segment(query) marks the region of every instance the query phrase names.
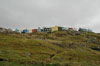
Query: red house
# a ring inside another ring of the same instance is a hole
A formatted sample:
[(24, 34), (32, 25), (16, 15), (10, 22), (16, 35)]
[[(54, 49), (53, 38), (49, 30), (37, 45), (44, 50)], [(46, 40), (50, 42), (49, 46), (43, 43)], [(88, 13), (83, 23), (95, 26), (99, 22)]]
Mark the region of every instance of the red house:
[(70, 27), (67, 29), (71, 30), (74, 29)]
[(71, 27), (69, 27), (68, 30), (75, 30)]
[(37, 29), (33, 29), (32, 32), (37, 32)]

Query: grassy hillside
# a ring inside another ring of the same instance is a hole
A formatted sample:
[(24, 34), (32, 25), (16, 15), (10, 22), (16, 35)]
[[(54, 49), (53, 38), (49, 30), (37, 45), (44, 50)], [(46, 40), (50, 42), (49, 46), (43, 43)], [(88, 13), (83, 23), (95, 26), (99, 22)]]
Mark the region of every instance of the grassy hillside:
[(46, 33), (40, 33), (22, 34), (0, 34), (0, 66), (59, 66), (57, 65), (64, 66), (100, 66), (100, 34), (84, 32), (70, 31), (61, 31), (63, 32)]

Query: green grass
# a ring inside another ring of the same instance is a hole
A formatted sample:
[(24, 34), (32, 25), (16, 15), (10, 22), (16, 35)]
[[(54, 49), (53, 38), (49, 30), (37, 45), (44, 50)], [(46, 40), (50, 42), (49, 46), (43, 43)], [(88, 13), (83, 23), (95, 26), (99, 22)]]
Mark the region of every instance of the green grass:
[[(25, 34), (0, 34), (0, 66), (34, 66), (41, 66), (42, 63), (42, 66), (56, 66), (54, 65), (50, 65), (51, 64), (56, 64), (62, 66), (100, 66), (100, 53), (99, 49), (97, 49), (100, 45), (100, 35), (95, 33), (82, 32), (78, 32), (80, 34), (76, 34), (77, 32), (75, 31), (64, 31), (62, 32), (58, 31), (60, 32), (48, 33), (43, 33)], [(92, 42), (95, 40), (97, 42)], [(94, 49), (92, 48), (96, 48), (96, 50)], [(46, 64), (50, 64), (48, 65)]]
[(13, 62), (8, 62), (2, 61), (1, 63), (0, 61), (0, 66), (58, 66), (58, 64), (35, 64), (37, 65), (33, 64), (21, 64)]

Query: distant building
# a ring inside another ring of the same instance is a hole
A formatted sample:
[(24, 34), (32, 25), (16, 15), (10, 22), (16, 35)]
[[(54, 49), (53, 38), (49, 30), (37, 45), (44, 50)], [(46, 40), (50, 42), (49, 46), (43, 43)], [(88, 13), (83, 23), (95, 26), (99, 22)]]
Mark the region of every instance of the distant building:
[(12, 29), (7, 29), (8, 34), (9, 33), (12, 33), (13, 32)]
[(17, 29), (12, 30), (18, 33), (22, 33), (23, 30), (21, 29), (15, 28)]
[(72, 31), (78, 31), (78, 29), (76, 28), (70, 27), (69, 26), (67, 30)]
[(0, 27), (0, 33), (3, 33), (7, 31), (7, 29), (3, 28)]
[(92, 32), (92, 30), (91, 29), (79, 28), (79, 32), (80, 31)]
[(64, 31), (69, 29), (66, 27), (62, 27), (63, 32)]
[(28, 32), (26, 33), (32, 33), (32, 29), (27, 29)]
[(53, 31), (51, 32), (58, 31), (62, 31), (62, 28), (64, 27), (56, 26), (54, 28), (53, 26), (51, 30)]
[(26, 29), (22, 30), (21, 34), (22, 33), (28, 33), (28, 31), (29, 30)]
[(51, 28), (45, 27), (44, 26), (41, 30), (41, 32), (51, 32)]
[(71, 27), (69, 27), (68, 30), (75, 30)]
[(16, 27), (15, 32), (19, 32), (19, 29), (17, 28)]
[(0, 26), (0, 33), (13, 33), (15, 32), (11, 29), (1, 28)]
[(41, 32), (41, 28), (39, 27), (38, 26), (37, 32)]
[(32, 32), (37, 32), (37, 29), (33, 29)]

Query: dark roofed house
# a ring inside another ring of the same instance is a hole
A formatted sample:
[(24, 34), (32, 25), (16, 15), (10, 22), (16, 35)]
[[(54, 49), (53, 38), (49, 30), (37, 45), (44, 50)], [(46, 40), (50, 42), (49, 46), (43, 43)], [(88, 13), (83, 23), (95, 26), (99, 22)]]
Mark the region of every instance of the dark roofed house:
[(51, 32), (51, 28), (45, 27), (44, 26), (41, 30), (41, 32)]
[(79, 28), (79, 32), (80, 31), (92, 32), (92, 30), (91, 29)]

